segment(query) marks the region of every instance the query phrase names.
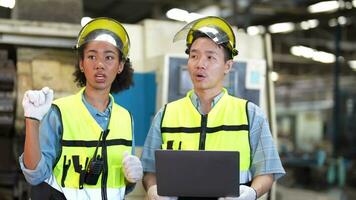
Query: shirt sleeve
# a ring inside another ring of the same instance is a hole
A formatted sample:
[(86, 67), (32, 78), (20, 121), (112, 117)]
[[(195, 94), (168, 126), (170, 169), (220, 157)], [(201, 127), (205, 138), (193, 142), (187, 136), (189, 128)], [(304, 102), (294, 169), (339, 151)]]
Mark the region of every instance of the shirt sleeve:
[(285, 174), (285, 171), (283, 167), (276, 147), (271, 134), (268, 121), (262, 110), (256, 105), (250, 102), (248, 104), (248, 113), (250, 125), (250, 138), (252, 161), (250, 171), (253, 177), (260, 175), (269, 174), (273, 175), (274, 180), (277, 180)]
[(52, 173), (52, 169), (59, 155), (60, 147), (60, 143), (62, 128), (61, 120), (59, 110), (53, 104), (48, 112), (41, 121), (39, 129), (39, 135), (41, 154), (41, 158), (39, 162), (34, 170), (27, 169), (24, 165), (23, 160), (23, 154), (19, 157), (19, 161), (21, 169), (26, 179), (31, 185), (35, 185), (39, 184), (49, 177), (50, 177)]
[(142, 153), (141, 158), (144, 173), (145, 172), (155, 172), (155, 158), (154, 154), (156, 149), (161, 149), (162, 141), (161, 129), (160, 129), (163, 111), (163, 107), (157, 113), (154, 118), (153, 120), (144, 144)]

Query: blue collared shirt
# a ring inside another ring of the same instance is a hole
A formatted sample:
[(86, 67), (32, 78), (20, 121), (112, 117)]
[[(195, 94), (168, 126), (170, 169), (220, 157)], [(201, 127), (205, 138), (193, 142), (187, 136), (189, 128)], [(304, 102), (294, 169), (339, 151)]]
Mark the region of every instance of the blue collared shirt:
[[(23, 154), (20, 156), (19, 160), (21, 168), (26, 179), (31, 185), (36, 185), (42, 182), (46, 179), (51, 176), (53, 167), (59, 155), (61, 148), (60, 142), (63, 126), (61, 122), (60, 113), (56, 107), (52, 106), (50, 109), (41, 121), (39, 131), (39, 136), (41, 152), (41, 158), (35, 170), (31, 170), (26, 168), (23, 163)], [(112, 97), (106, 109), (102, 112), (99, 111), (89, 103), (88, 103), (83, 94), (82, 100), (89, 112), (96, 121), (104, 131), (108, 126), (111, 111), (113, 103)], [(132, 136), (132, 144), (133, 150), (135, 145), (134, 140), (134, 133)]]
[[(250, 171), (253, 177), (265, 174), (272, 174), (275, 181), (276, 180), (284, 175), (285, 171), (281, 163), (280, 158), (273, 140), (270, 130), (268, 122), (262, 110), (256, 105), (250, 102), (248, 104), (248, 112), (250, 132), (250, 140), (252, 160)], [(160, 129), (161, 119), (162, 121), (163, 108), (161, 108), (154, 118), (145, 142), (141, 158), (144, 172), (155, 172), (155, 167), (154, 152), (156, 149), (160, 149), (162, 142), (162, 138)], [(197, 95), (193, 92), (190, 98), (193, 104), (202, 115), (203, 113), (200, 101)], [(223, 91), (219, 95), (214, 98), (211, 104), (213, 108), (223, 95)]]

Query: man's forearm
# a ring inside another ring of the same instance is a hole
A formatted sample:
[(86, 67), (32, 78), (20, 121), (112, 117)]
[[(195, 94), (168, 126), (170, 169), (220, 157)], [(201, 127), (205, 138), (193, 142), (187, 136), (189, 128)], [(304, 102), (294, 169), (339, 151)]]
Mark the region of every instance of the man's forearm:
[(153, 185), (156, 185), (156, 177), (155, 173), (147, 172), (144, 173), (143, 181), (143, 185), (146, 191)]
[(261, 196), (267, 192), (269, 191), (272, 186), (273, 182), (273, 176), (271, 175), (259, 175), (261, 176), (257, 176), (253, 179), (251, 187), (255, 190), (257, 194), (257, 198)]

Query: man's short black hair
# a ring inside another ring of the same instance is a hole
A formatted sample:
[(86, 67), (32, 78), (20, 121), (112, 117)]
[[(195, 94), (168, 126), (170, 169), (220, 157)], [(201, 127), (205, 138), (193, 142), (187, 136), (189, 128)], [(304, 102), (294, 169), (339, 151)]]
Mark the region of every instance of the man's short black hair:
[[(116, 75), (116, 77), (112, 83), (110, 92), (119, 92), (127, 89), (131, 86), (134, 85), (133, 80), (133, 74), (134, 70), (133, 70), (131, 62), (129, 58), (126, 58), (124, 65), (123, 70), (121, 73)], [(73, 74), (75, 78), (75, 81), (79, 87), (84, 87), (86, 84), (86, 78), (84, 74), (80, 69), (79, 62), (81, 60), (83, 60), (84, 56), (84, 49), (86, 45), (84, 44), (77, 50), (78, 58), (78, 62), (76, 66), (75, 72)], [(119, 51), (119, 61), (122, 62), (123, 57), (122, 53)]]
[[(196, 39), (201, 38), (208, 38), (210, 39), (206, 34), (200, 31), (194, 31), (193, 34), (193, 39), (191, 44), (187, 46), (187, 48), (185, 52), (185, 53), (189, 55), (191, 46)], [(228, 42), (224, 43), (223, 43), (219, 45), (219, 46), (223, 47), (225, 57), (224, 58), (225, 62), (229, 60), (233, 59), (231, 50), (227, 47), (228, 43)]]

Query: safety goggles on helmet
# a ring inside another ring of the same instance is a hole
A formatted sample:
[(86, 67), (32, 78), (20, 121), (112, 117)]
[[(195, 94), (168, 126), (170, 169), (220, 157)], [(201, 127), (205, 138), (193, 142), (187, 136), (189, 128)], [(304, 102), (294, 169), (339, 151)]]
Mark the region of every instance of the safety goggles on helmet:
[(91, 41), (104, 41), (109, 43), (115, 46), (122, 54), (124, 59), (127, 58), (130, 46), (130, 42), (129, 37), (125, 29), (122, 24), (115, 20), (114, 19), (102, 17), (103, 18), (96, 18), (87, 23), (81, 30), (79, 33), (77, 41), (75, 48), (78, 49), (83, 45)]
[(236, 42), (234, 33), (230, 25), (226, 21), (221, 18), (213, 16), (209, 16), (207, 17), (201, 18), (193, 21), (187, 24), (176, 33), (173, 40), (175, 42), (183, 39), (187, 39), (186, 40), (187, 47), (191, 45), (193, 41), (193, 33), (197, 31), (201, 32), (207, 36), (217, 44), (222, 44), (226, 43), (228, 48), (232, 53), (232, 57), (237, 56), (238, 52), (235, 47), (236, 46)]

